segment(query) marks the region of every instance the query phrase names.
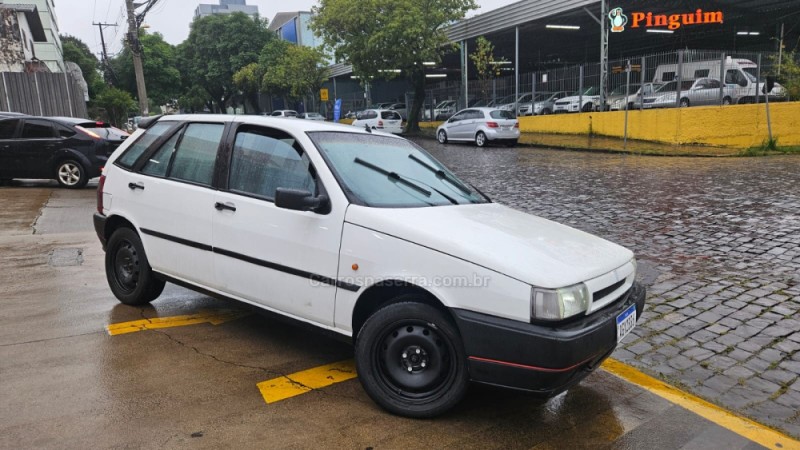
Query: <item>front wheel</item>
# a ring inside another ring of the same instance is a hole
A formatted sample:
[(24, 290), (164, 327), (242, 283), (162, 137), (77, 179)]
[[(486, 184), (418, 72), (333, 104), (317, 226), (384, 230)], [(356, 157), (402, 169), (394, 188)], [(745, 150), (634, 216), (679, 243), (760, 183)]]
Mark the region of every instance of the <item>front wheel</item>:
[(390, 412), (398, 415), (415, 418), (427, 418), (439, 415), (454, 407), (464, 396), (469, 382), (466, 359), (457, 329), (444, 313), (431, 306), (417, 302), (422, 299), (414, 294), (397, 297), (394, 303), (379, 310), (369, 318), (358, 333), (355, 345), (355, 358), (359, 379), (368, 395), (379, 405)]
[(686, 98), (684, 98), (680, 100), (680, 107), (684, 108), (690, 106), (690, 103), (688, 99)]
[(446, 144), (447, 142), (447, 135), (445, 131), (446, 130), (440, 130), (437, 134), (437, 139), (440, 144)]
[(726, 105), (725, 106), (733, 104), (732, 103), (732, 99), (729, 97), (724, 97), (722, 103), (722, 105)]
[(156, 299), (164, 289), (165, 282), (156, 278), (150, 266), (141, 241), (136, 232), (129, 228), (118, 228), (111, 236), (108, 242), (105, 260), (105, 267), (108, 283), (112, 291), (121, 303), (129, 305), (144, 305)]
[(68, 188), (82, 188), (88, 183), (88, 175), (82, 164), (74, 160), (66, 160), (59, 163), (56, 168), (56, 179), (61, 186)]
[(476, 145), (479, 147), (485, 147), (487, 143), (487, 139), (485, 134), (481, 131), (480, 131), (476, 134), (475, 141)]

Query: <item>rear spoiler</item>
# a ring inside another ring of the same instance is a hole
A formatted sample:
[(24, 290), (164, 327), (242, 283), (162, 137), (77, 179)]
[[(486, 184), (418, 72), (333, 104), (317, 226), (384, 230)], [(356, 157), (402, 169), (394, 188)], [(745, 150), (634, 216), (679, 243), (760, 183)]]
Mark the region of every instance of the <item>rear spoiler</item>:
[(164, 115), (162, 114), (141, 119), (138, 123), (138, 128), (143, 129), (147, 129), (160, 119)]

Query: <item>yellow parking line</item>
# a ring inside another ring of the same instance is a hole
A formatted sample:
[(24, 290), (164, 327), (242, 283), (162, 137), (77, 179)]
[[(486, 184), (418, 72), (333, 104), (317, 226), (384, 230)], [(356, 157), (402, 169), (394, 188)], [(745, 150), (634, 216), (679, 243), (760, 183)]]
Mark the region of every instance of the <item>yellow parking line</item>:
[(241, 311), (226, 311), (201, 312), (190, 315), (183, 315), (167, 317), (159, 317), (125, 322), (107, 325), (106, 328), (109, 335), (117, 335), (155, 329), (177, 327), (205, 323), (217, 325), (249, 315), (249, 313)]
[(632, 367), (613, 359), (608, 359), (602, 365), (604, 370), (621, 378), (686, 409), (718, 425), (768, 448), (791, 449), (800, 449), (800, 442), (766, 426), (735, 414), (645, 374)]
[(272, 403), (299, 395), (337, 383), (349, 380), (357, 377), (354, 360), (346, 360), (302, 371), (258, 383), (257, 386), (267, 404)]

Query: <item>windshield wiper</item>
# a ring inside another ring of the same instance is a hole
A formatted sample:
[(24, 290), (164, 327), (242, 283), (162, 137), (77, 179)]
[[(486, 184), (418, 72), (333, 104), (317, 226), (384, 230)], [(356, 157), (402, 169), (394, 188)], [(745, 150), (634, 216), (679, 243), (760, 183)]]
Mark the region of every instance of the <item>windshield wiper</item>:
[(354, 160), (355, 163), (362, 165), (386, 176), (392, 180), (405, 185), (428, 197), (431, 197), (432, 192), (406, 179), (395, 172), (388, 171), (380, 167), (356, 157)]
[(450, 176), (445, 172), (441, 169), (438, 169), (419, 158), (412, 154), (409, 154), (409, 158), (436, 174), (437, 178), (443, 179), (449, 182), (465, 194), (471, 194), (472, 192), (466, 187), (457, 180)]

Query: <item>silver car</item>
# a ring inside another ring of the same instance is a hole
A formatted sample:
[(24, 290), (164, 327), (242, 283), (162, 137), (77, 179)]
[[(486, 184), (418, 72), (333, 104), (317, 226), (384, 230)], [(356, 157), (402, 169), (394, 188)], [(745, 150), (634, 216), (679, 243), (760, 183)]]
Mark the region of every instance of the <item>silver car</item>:
[(516, 145), (520, 136), (519, 124), (512, 111), (503, 110), (492, 107), (482, 107), (480, 108), (471, 108), (459, 111), (437, 128), (437, 140), (442, 144), (452, 141), (474, 142), (479, 147), (484, 147), (490, 142), (500, 142), (510, 146)]
[(526, 103), (521, 103), (519, 107), (520, 116), (543, 115), (548, 115), (553, 113), (556, 101), (562, 99), (569, 94), (565, 91), (551, 93), (549, 92), (543, 92), (537, 93), (535, 99)]
[(609, 109), (612, 111), (624, 111), (627, 103), (629, 109), (641, 109), (642, 105), (642, 99), (652, 94), (664, 85), (664, 83), (646, 83), (640, 87), (639, 85), (631, 85), (630, 94), (626, 99), (624, 95), (617, 98), (609, 98)]
[[(706, 105), (719, 105), (721, 81), (711, 78), (700, 78), (696, 80), (686, 80), (681, 82), (681, 95), (679, 105), (683, 107)], [(678, 85), (675, 80), (664, 85), (657, 91), (643, 99), (643, 108), (647, 109), (654, 108), (663, 108), (674, 107), (678, 105), (677, 96), (677, 89)], [(734, 87), (726, 85), (723, 89), (723, 95), (722, 104), (729, 105), (736, 102)]]

